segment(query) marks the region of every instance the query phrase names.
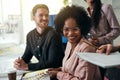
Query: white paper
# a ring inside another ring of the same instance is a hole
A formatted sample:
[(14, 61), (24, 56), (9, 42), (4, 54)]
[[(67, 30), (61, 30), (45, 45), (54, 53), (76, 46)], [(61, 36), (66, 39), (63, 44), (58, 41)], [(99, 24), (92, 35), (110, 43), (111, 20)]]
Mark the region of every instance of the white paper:
[(22, 80), (50, 80), (50, 77), (47, 71), (49, 70), (47, 69), (43, 69), (45, 70), (39, 70), (31, 72), (26, 73), (23, 77)]
[(79, 52), (77, 54), (78, 57), (83, 59), (89, 62), (102, 67), (105, 68), (114, 67), (120, 65), (120, 53), (118, 52), (112, 53), (109, 55), (104, 54), (106, 53), (99, 54), (101, 53), (96, 53), (82, 52), (83, 53)]

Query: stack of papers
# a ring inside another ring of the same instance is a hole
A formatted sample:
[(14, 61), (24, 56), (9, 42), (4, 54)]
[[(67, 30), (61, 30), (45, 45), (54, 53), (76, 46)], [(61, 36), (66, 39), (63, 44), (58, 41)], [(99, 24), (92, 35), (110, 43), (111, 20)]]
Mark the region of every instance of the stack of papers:
[(40, 70), (26, 73), (22, 78), (22, 80), (50, 80), (50, 77), (48, 73), (46, 72), (49, 70), (45, 69), (44, 70)]
[(120, 53), (118, 52), (112, 53), (109, 55), (104, 54), (106, 53), (97, 53), (83, 52), (78, 52), (77, 55), (78, 57), (83, 59), (93, 64), (100, 66), (104, 68), (108, 68), (113, 67), (120, 66)]

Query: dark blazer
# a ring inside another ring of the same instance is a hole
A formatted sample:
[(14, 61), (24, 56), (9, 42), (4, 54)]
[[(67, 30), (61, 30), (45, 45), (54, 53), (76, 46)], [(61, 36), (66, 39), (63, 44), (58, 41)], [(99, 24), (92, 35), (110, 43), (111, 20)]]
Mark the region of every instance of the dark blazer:
[[(38, 70), (48, 68), (53, 68), (60, 67), (62, 64), (62, 60), (64, 56), (64, 53), (62, 48), (62, 44), (61, 35), (56, 32), (53, 28), (47, 27), (49, 28), (45, 30), (42, 35), (39, 34), (36, 29), (35, 29), (28, 33), (27, 38), (27, 44), (26, 49), (23, 56), (22, 57), (25, 62), (29, 64), (28, 65), (29, 70)], [(33, 56), (35, 56), (38, 60), (40, 62), (36, 63), (31, 63), (30, 61)]]

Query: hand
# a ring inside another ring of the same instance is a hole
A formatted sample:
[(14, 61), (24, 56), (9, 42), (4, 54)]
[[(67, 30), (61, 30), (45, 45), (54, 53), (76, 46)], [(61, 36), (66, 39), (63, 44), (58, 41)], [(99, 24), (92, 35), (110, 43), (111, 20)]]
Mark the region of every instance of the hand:
[(49, 74), (51, 79), (52, 79), (56, 78), (57, 74), (59, 71), (48, 71)]
[(107, 45), (103, 45), (99, 47), (96, 51), (98, 53), (106, 53), (106, 55), (109, 55), (112, 50), (113, 47), (112, 44), (105, 44)]
[(61, 68), (48, 68), (48, 71), (61, 71)]
[(18, 69), (19, 70), (28, 70), (28, 64), (25, 63), (23, 59), (19, 57), (19, 58), (14, 61), (14, 68)]
[(98, 46), (99, 46), (99, 42), (98, 38), (90, 38), (88, 39), (93, 45)]
[(62, 70), (60, 69), (62, 68), (48, 68), (48, 72), (49, 74), (51, 79), (57, 78), (56, 77), (57, 73)]
[(120, 66), (118, 66), (116, 67), (120, 69)]

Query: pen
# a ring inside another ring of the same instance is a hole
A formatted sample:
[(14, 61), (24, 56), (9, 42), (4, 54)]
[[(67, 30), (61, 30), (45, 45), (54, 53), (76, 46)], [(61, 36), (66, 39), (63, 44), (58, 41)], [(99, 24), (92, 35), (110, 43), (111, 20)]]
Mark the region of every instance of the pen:
[(19, 66), (21, 66), (21, 57), (18, 57), (17, 61)]
[(82, 41), (93, 47), (99, 50), (101, 49), (90, 42), (85, 40)]

